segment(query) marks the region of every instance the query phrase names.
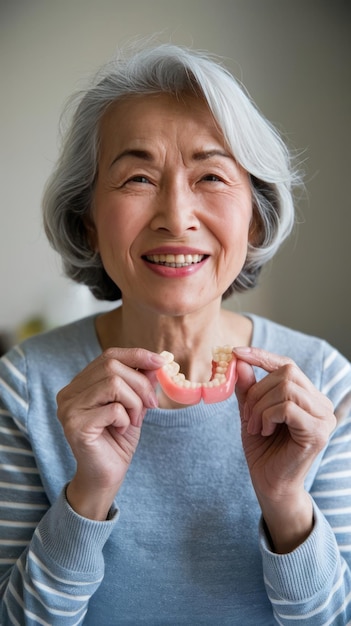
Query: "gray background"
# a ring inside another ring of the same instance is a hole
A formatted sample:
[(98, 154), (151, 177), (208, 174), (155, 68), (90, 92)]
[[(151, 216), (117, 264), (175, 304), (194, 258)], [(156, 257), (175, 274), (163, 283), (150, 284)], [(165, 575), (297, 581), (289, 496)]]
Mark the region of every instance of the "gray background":
[(250, 310), (306, 332), (323, 336), (351, 358), (350, 307), (350, 245), (351, 219), (349, 185), (351, 174), (350, 149), (350, 2), (342, 0), (101, 0), (3, 0), (0, 4), (1, 137), (0, 280), (0, 330), (14, 331), (32, 316), (42, 315), (51, 326), (95, 311), (96, 305), (85, 288), (77, 287), (62, 277), (59, 259), (49, 248), (42, 230), (40, 207), (43, 186), (57, 156), (59, 115), (69, 94), (86, 83), (85, 79), (113, 54), (116, 46), (134, 37), (159, 33), (159, 39), (204, 49), (224, 57), (227, 65), (245, 85), (263, 113), (283, 132), (291, 146), (300, 153), (305, 173), (306, 192), (298, 202), (298, 225), (292, 238), (264, 271), (258, 288), (250, 294), (232, 299), (228, 305), (237, 310)]

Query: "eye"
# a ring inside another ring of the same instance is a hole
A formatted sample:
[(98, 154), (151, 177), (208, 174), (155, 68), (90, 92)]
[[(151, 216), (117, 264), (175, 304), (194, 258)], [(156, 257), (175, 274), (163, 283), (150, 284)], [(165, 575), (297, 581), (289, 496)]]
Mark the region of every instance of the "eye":
[(150, 180), (146, 177), (142, 175), (134, 175), (125, 182), (128, 183), (134, 183), (149, 184), (150, 182)]
[(212, 182), (221, 182), (222, 180), (218, 175), (209, 173), (211, 174), (207, 174), (201, 178), (203, 179), (201, 180)]

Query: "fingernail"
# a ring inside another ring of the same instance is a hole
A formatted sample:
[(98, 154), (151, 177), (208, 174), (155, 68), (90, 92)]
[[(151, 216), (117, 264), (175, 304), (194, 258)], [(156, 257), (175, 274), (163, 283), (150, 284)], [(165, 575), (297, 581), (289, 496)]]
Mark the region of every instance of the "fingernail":
[(165, 364), (165, 359), (163, 356), (159, 354), (154, 353), (150, 355), (150, 360), (152, 363), (153, 364), (158, 366), (159, 367), (160, 367)]
[(234, 347), (233, 350), (233, 352), (239, 355), (241, 354), (243, 355), (251, 353), (252, 350), (251, 347)]

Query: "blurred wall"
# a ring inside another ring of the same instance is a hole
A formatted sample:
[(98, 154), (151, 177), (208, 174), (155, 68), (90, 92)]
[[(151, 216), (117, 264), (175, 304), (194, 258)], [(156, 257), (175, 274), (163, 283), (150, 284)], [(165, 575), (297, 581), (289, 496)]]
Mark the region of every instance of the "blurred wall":
[(60, 262), (47, 243), (42, 229), (40, 207), (43, 186), (57, 156), (59, 115), (67, 97), (84, 83), (86, 77), (112, 55), (116, 46), (133, 37), (159, 33), (160, 39), (208, 50), (225, 58), (227, 65), (244, 83), (261, 110), (286, 136), (292, 147), (301, 152), (306, 178), (306, 195), (298, 201), (299, 224), (294, 235), (262, 275), (259, 287), (249, 295), (231, 300), (227, 306), (258, 313), (307, 332), (323, 336), (351, 358), (350, 236), (351, 214), (347, 185), (350, 177), (350, 3), (346, 0), (145, 0), (1, 0), (0, 5), (0, 61), (1, 83), (0, 116), (1, 133), (0, 282), (0, 330), (15, 330), (28, 319), (39, 314), (52, 324), (61, 323), (88, 313), (97, 307), (85, 288), (75, 286), (62, 277)]

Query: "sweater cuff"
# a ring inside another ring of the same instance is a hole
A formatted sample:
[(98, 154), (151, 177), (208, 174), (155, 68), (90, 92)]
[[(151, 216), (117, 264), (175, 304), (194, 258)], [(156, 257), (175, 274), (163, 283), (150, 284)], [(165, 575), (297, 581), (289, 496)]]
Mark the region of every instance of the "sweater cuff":
[(119, 511), (115, 506), (111, 509), (107, 520), (102, 522), (88, 519), (80, 516), (70, 506), (66, 498), (64, 489), (41, 521), (37, 530), (39, 534), (43, 548), (47, 556), (55, 562), (57, 566), (77, 572), (92, 573), (103, 567), (103, 561), (102, 550), (112, 531), (119, 516)]
[(310, 598), (317, 593), (334, 578), (340, 557), (337, 542), (330, 526), (321, 512), (313, 502), (315, 524), (312, 531), (308, 538), (303, 543), (290, 553), (286, 554), (277, 554), (272, 552), (269, 542), (264, 530), (263, 519), (260, 523), (260, 546), (263, 562), (263, 568), (266, 581), (269, 587), (273, 589), (277, 596), (287, 601), (296, 602)]

